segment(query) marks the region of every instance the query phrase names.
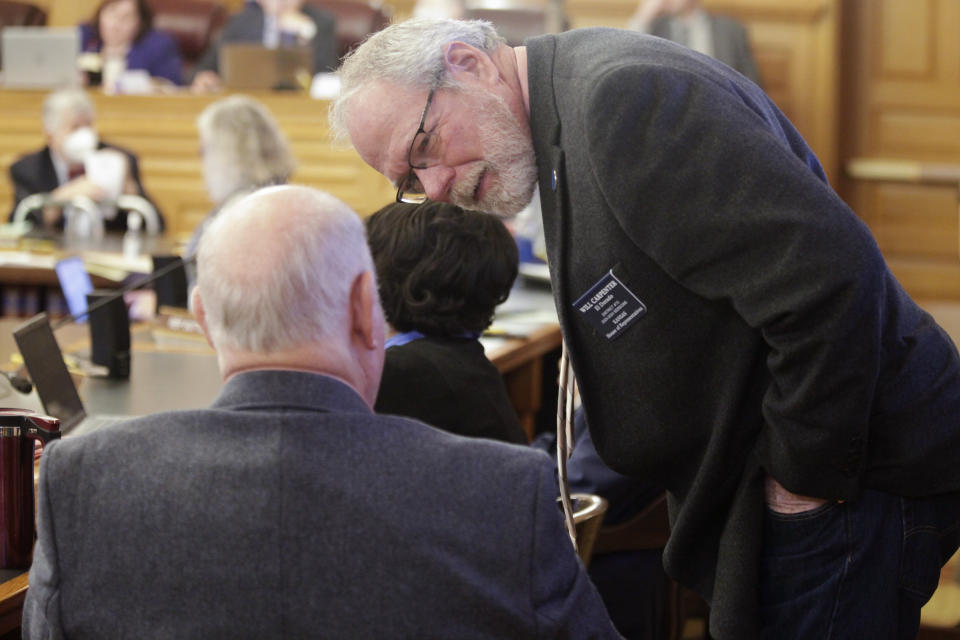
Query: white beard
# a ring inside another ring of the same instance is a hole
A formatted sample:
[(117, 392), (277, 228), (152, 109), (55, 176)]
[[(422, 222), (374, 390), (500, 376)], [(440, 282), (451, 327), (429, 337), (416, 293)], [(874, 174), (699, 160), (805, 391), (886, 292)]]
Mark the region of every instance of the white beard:
[[(512, 114), (504, 99), (497, 95), (484, 92), (480, 100), (478, 128), (484, 144), (485, 159), (477, 164), (452, 187), (450, 201), (463, 208), (497, 214), (506, 217), (512, 217), (525, 208), (531, 201), (536, 184), (538, 171), (528, 124), (520, 121)], [(483, 175), (488, 174), (489, 187), (479, 200), (474, 197)]]

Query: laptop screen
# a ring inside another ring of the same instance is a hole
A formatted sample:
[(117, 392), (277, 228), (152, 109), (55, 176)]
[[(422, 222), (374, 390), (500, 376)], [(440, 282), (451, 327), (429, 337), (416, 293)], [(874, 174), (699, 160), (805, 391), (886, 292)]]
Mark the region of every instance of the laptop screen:
[(72, 27), (51, 28), (45, 27), (22, 27), (8, 26), (0, 30), (0, 46), (2, 50), (3, 72), (3, 84), (8, 87), (55, 88), (66, 86), (77, 86), (79, 79), (76, 60), (80, 50), (79, 29)]
[(77, 322), (86, 322), (86, 315), (82, 315), (87, 309), (87, 294), (93, 291), (93, 285), (90, 277), (84, 266), (81, 256), (73, 256), (57, 262), (55, 268), (61, 289), (71, 315), (75, 317)]
[(61, 420), (61, 429), (65, 434), (85, 417), (85, 411), (75, 385), (62, 358), (62, 354), (46, 314), (39, 314), (14, 330), (14, 337), (30, 377), (37, 391), (46, 413)]

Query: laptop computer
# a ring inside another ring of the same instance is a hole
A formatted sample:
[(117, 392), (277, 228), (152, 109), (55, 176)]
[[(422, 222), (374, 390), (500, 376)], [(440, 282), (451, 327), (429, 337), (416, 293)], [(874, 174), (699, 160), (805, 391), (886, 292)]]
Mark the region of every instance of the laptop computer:
[(75, 435), (93, 431), (113, 423), (133, 417), (116, 415), (92, 415), (88, 416), (72, 378), (68, 370), (46, 314), (39, 314), (14, 330), (14, 337), (28, 372), (46, 413), (61, 420), (61, 433)]
[(17, 27), (5, 27), (0, 32), (0, 49), (2, 47), (3, 79), (4, 86), (12, 88), (56, 88), (79, 85), (80, 78), (77, 68), (77, 58), (80, 48), (79, 31), (75, 28)]
[(226, 87), (230, 89), (247, 90), (296, 90), (308, 87), (313, 77), (312, 49), (308, 46), (301, 46), (270, 48), (258, 43), (223, 43), (219, 53), (219, 73)]
[(83, 259), (79, 256), (72, 256), (58, 261), (55, 266), (55, 271), (70, 314), (74, 317), (75, 322), (81, 323), (86, 322), (87, 294), (91, 293), (94, 289), (91, 278), (84, 265)]

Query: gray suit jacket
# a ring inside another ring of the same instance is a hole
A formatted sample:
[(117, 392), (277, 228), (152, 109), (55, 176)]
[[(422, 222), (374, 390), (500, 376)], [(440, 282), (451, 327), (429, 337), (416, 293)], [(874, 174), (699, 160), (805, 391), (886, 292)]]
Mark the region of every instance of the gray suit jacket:
[[(707, 13), (714, 48), (713, 57), (741, 73), (756, 83), (761, 84), (759, 75), (754, 58), (752, 54), (747, 31), (743, 25), (735, 19), (717, 14)], [(653, 21), (650, 27), (650, 33), (655, 36), (671, 39), (671, 18), (666, 15)], [(679, 44), (689, 45), (685, 41)]]
[(134, 420), (95, 433), (61, 440), (45, 451), (40, 476), (38, 534), (23, 621), (25, 638), (494, 638), (617, 637), (562, 527), (550, 459), (528, 448), (454, 436), (409, 419), (374, 415), (351, 388), (330, 377), (292, 371), (254, 371), (232, 377), (211, 409), (164, 413)]
[[(829, 187), (820, 165), (799, 134), (761, 90), (724, 65), (662, 39), (622, 30), (588, 29), (527, 40), (531, 128), (537, 159), (543, 219), (554, 295), (596, 449), (614, 470), (667, 488), (671, 497), (672, 535), (663, 557), (667, 571), (711, 600), (711, 633), (720, 640), (758, 636), (758, 560), (762, 543), (764, 470), (796, 493), (831, 499), (856, 499), (864, 487), (907, 496), (960, 490), (960, 360), (950, 338), (909, 298), (890, 273), (869, 230)], [(632, 313), (599, 329), (597, 311), (588, 310), (598, 284), (611, 286), (613, 310), (624, 300)]]

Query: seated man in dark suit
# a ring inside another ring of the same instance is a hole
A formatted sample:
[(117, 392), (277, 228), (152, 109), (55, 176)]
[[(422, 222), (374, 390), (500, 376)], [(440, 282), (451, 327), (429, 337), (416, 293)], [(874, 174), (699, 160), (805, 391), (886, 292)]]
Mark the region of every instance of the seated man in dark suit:
[(197, 65), (192, 87), (196, 91), (212, 91), (220, 88), (219, 64), (220, 46), (226, 43), (261, 43), (270, 48), (309, 44), (312, 49), (313, 73), (332, 71), (338, 66), (337, 41), (335, 32), (336, 20), (331, 13), (305, 3), (301, 0), (257, 0), (248, 3), (239, 13), (232, 16), (226, 24), (219, 39), (207, 51)]
[[(63, 89), (48, 95), (43, 106), (43, 125), (48, 146), (20, 158), (9, 168), (10, 178), (14, 188), (14, 206), (9, 217), (11, 221), (21, 200), (33, 194), (50, 194), (54, 200), (64, 201), (83, 196), (96, 202), (105, 199), (105, 190), (85, 175), (84, 162), (88, 155), (97, 150), (112, 149), (121, 153), (126, 162), (126, 169), (121, 190), (123, 194), (134, 194), (150, 200), (141, 183), (137, 158), (132, 152), (98, 140), (95, 128), (95, 110), (92, 102), (84, 91), (75, 89)], [(28, 219), (38, 226), (62, 230), (64, 226), (63, 208), (49, 206), (29, 213)], [(105, 217), (104, 225), (107, 230), (122, 230), (126, 228), (126, 212), (120, 211), (113, 217)], [(163, 219), (158, 209), (159, 226), (163, 229)]]
[(479, 336), (491, 324), (496, 306), (505, 300), (518, 273), (517, 246), (500, 219), (444, 203), (428, 202), (417, 205), (396, 202), (371, 215), (366, 221), (369, 245), (375, 262), (381, 300), (391, 335), (387, 339), (384, 372), (375, 406), (376, 412), (410, 416), (456, 434), (526, 444), (527, 439), (497, 368), (486, 358)]
[(40, 471), (38, 533), (23, 620), (24, 637), (237, 638), (618, 638), (563, 528), (551, 460), (532, 448), (456, 436), (407, 418), (375, 415), (372, 410), (381, 374), (385, 331), (372, 264), (360, 219), (338, 199), (305, 187), (277, 186), (260, 190), (225, 207), (201, 238), (193, 308), (217, 354), (225, 385), (211, 409), (170, 412), (144, 417), (47, 445)]

